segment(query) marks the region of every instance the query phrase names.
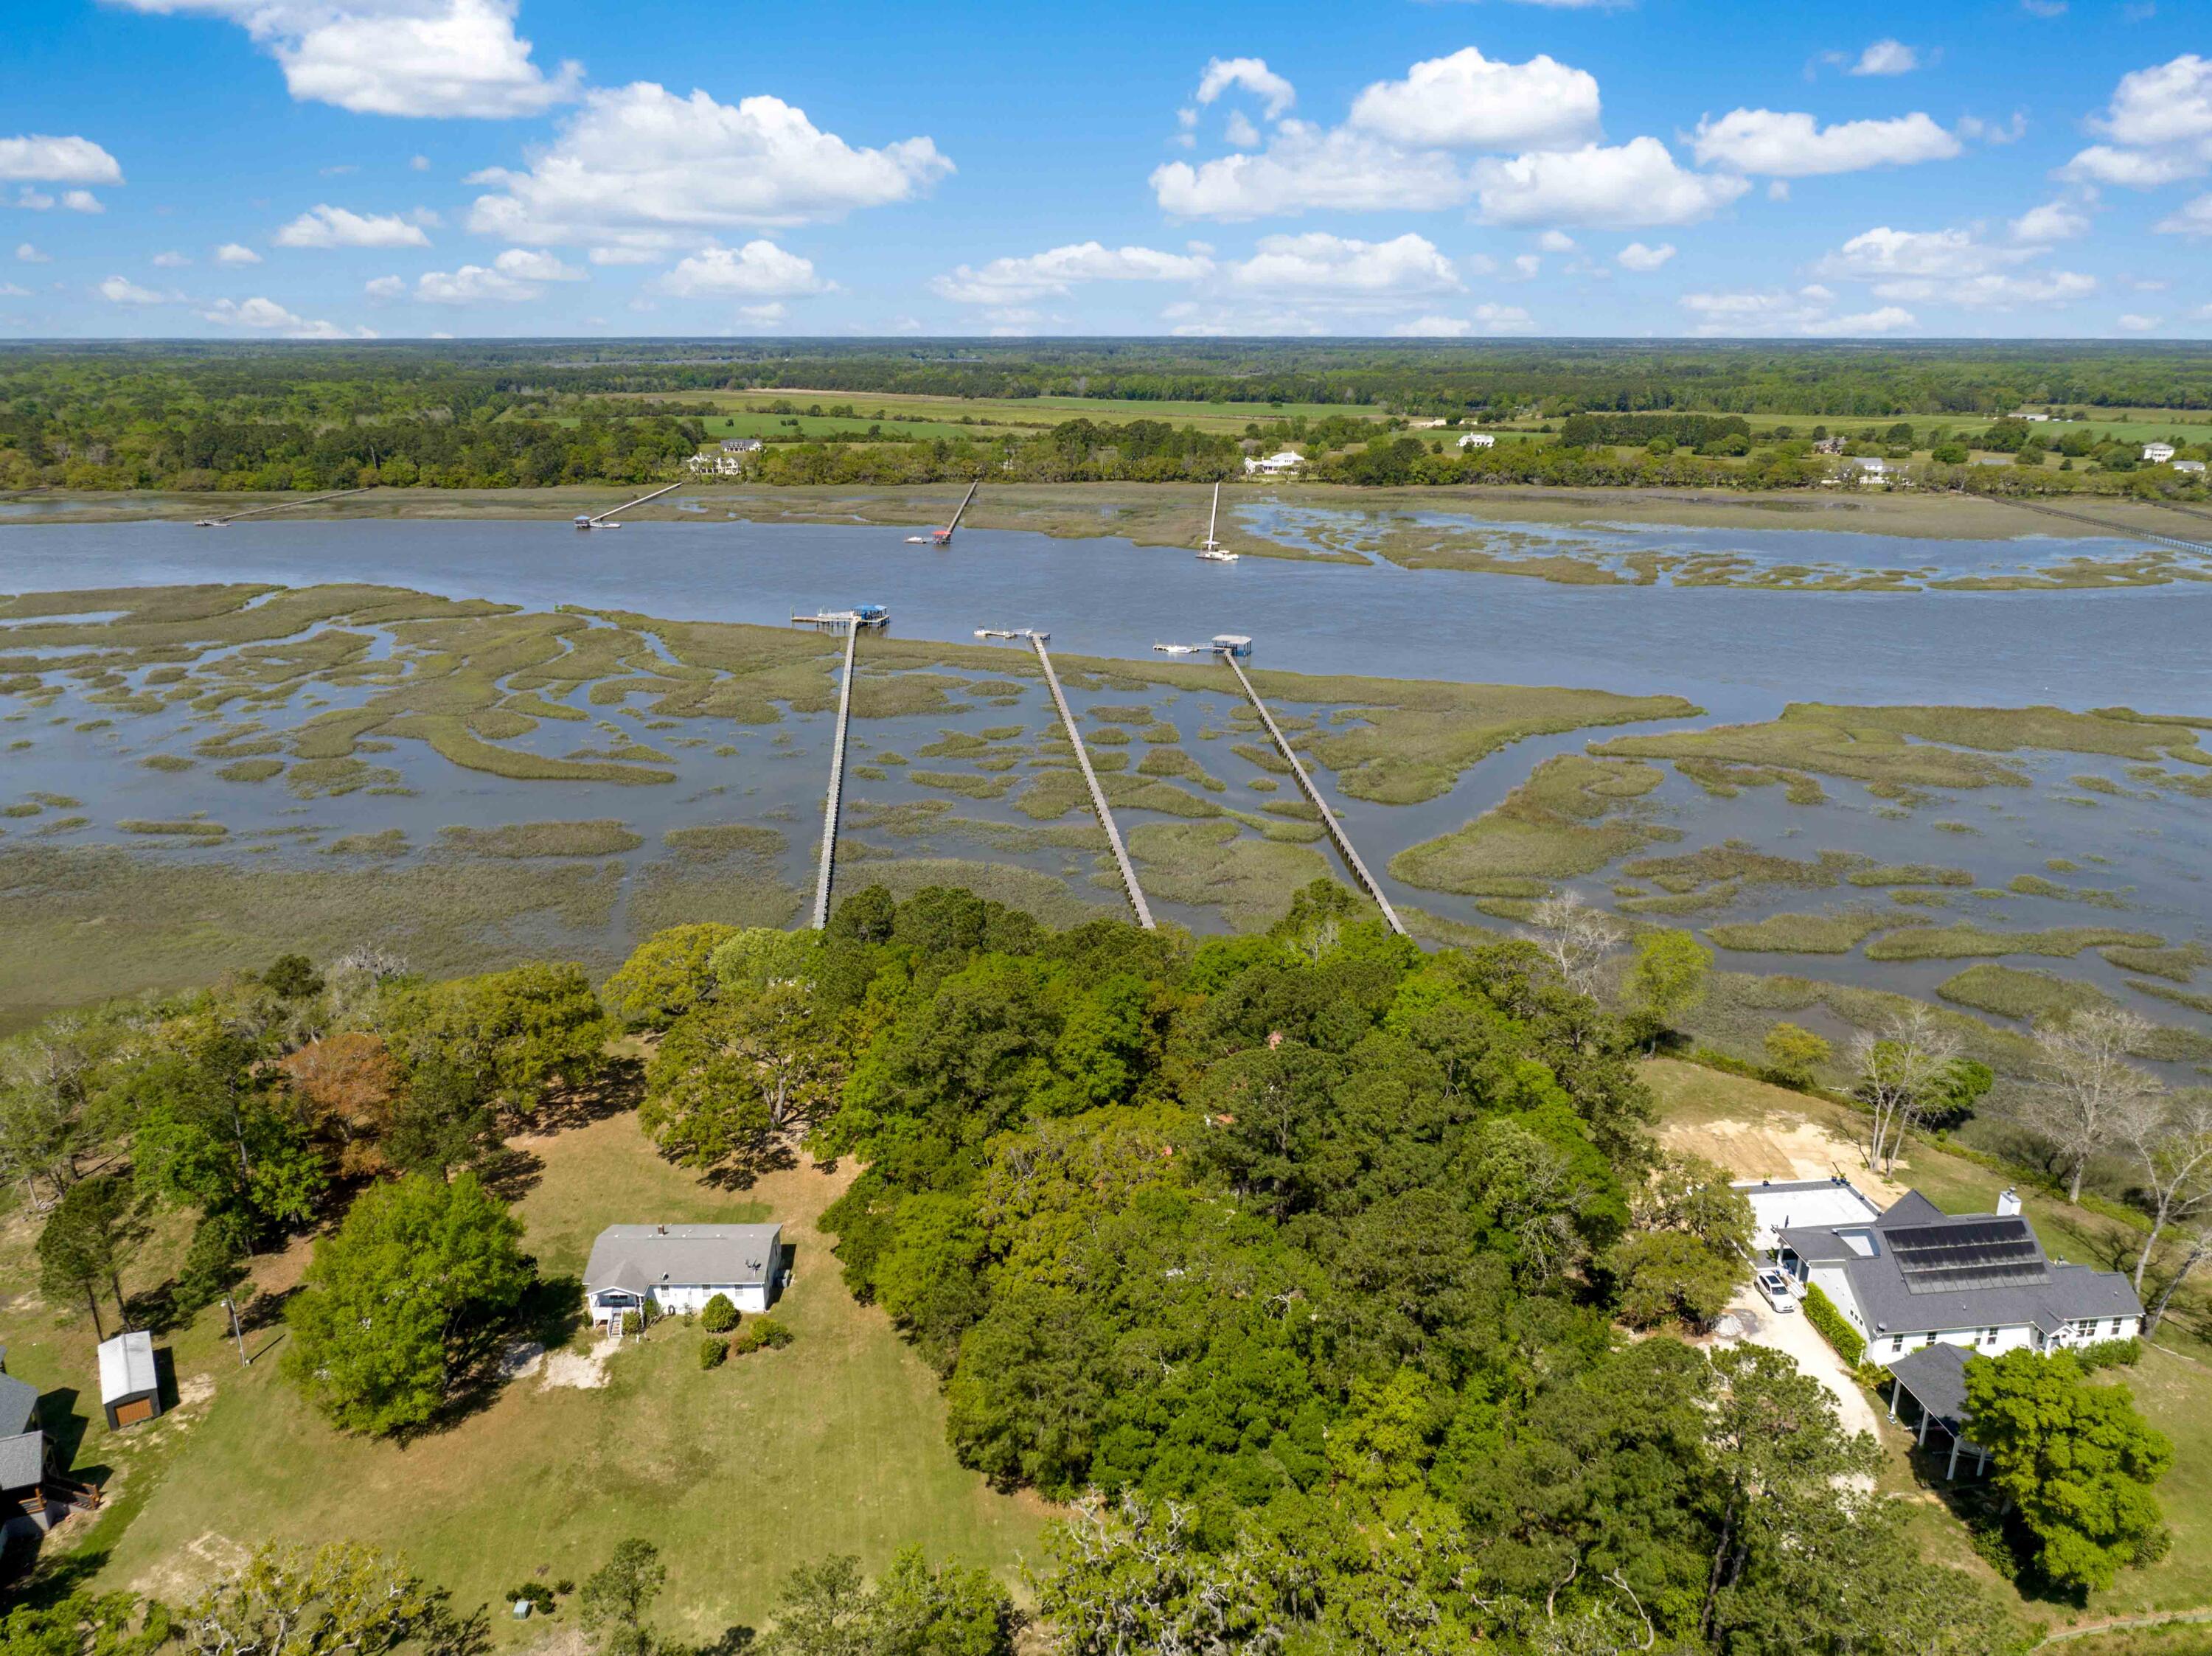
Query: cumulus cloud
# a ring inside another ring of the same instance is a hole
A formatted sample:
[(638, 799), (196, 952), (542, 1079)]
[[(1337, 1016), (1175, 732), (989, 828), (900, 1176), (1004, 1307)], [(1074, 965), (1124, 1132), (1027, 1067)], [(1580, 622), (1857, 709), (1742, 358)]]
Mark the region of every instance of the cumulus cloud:
[(1858, 76), (1888, 76), (1912, 72), (1923, 65), (1917, 49), (1893, 39), (1883, 39), (1869, 44), (1845, 72)]
[(965, 264), (931, 280), (931, 291), (955, 302), (1001, 306), (1069, 293), (1079, 283), (1102, 281), (1123, 282), (1192, 281), (1206, 276), (1214, 269), (1212, 258), (1201, 253), (1177, 254), (1133, 246), (1110, 249), (1093, 240), (1057, 247), (1033, 256), (995, 258), (979, 269)]
[(1363, 132), (1286, 119), (1278, 125), (1266, 149), (1191, 164), (1176, 161), (1155, 168), (1149, 179), (1161, 209), (1175, 216), (1234, 221), (1319, 209), (1346, 210), (1435, 210), (1461, 204), (1468, 197), (1468, 182), (1447, 153), (1411, 152)]
[(374, 332), (364, 328), (349, 331), (327, 320), (311, 320), (301, 317), (266, 297), (252, 297), (241, 302), (223, 299), (199, 313), (204, 319), (222, 325), (280, 334), (291, 338), (329, 340), (376, 337)]
[(156, 268), (167, 269), (189, 267), (193, 261), (180, 251), (167, 250), (154, 256), (150, 262)]
[(2097, 278), (2081, 272), (2020, 269), (2041, 251), (2033, 246), (1996, 246), (1983, 241), (1970, 229), (1958, 228), (1915, 233), (1881, 227), (1854, 237), (1818, 263), (1814, 272), (1826, 278), (1869, 282), (1878, 298), (1906, 302), (1949, 305), (1969, 309), (2008, 309), (2023, 306), (2065, 304), (2096, 292)]
[(236, 242), (230, 242), (218, 246), (212, 255), (216, 264), (229, 266), (244, 266), (262, 263), (262, 256), (250, 247)]
[(278, 246), (311, 248), (428, 246), (430, 241), (419, 225), (397, 215), (366, 215), (325, 203), (314, 207), (280, 228), (272, 239)]
[(465, 264), (453, 271), (426, 271), (417, 278), (415, 296), (419, 301), (441, 304), (464, 305), (493, 302), (513, 303), (532, 300), (540, 296), (544, 289), (493, 268)]
[(588, 94), (584, 106), (526, 172), (494, 168), (470, 179), (503, 191), (478, 197), (470, 213), (470, 228), (513, 243), (543, 246), (581, 244), (644, 252), (702, 243), (726, 226), (790, 226), (841, 218), (852, 210), (911, 200), (954, 169), (927, 136), (898, 141), (879, 149), (857, 148), (813, 126), (803, 111), (773, 96), (753, 96), (730, 106), (696, 89), (686, 99), (649, 82)]
[(679, 261), (659, 282), (664, 291), (681, 296), (738, 295), (759, 299), (822, 293), (831, 286), (818, 276), (811, 261), (763, 239), (756, 239), (735, 249), (714, 244)]
[(1835, 294), (1825, 286), (1813, 284), (1794, 290), (1762, 290), (1689, 293), (1682, 295), (1679, 303), (1697, 319), (1695, 332), (1705, 337), (1737, 337), (1778, 334), (1850, 337), (1887, 334), (1917, 325), (1913, 313), (1893, 305), (1859, 312), (1838, 314), (1834, 311)]
[(1743, 178), (1698, 173), (1681, 168), (1661, 141), (1643, 136), (1619, 147), (1586, 145), (1573, 150), (1532, 153), (1509, 159), (1485, 158), (1475, 164), (1474, 175), (1482, 218), (1503, 225), (1577, 224), (1604, 228), (1691, 224), (1711, 216), (1742, 195), (1749, 186)]
[(93, 290), (97, 296), (113, 304), (134, 306), (154, 306), (173, 302), (177, 295), (152, 290), (133, 282), (123, 276), (116, 275), (101, 281)]
[(1470, 317), (1426, 315), (1394, 326), (1390, 331), (1394, 336), (1404, 337), (1462, 337), (1477, 332), (1516, 333), (1526, 331), (1534, 325), (1530, 312), (1518, 306), (1485, 303), (1475, 306)]
[(2212, 194), (2198, 195), (2173, 213), (2158, 221), (2154, 227), (2158, 234), (2178, 234), (2193, 238), (2212, 236)]
[(1415, 63), (1403, 80), (1374, 82), (1359, 94), (1352, 106), (1351, 124), (1407, 147), (1513, 149), (1553, 148), (1584, 141), (1595, 134), (1600, 113), (1600, 93), (1595, 77), (1540, 53), (1523, 64), (1490, 60), (1472, 45), (1446, 57)]
[(29, 290), (12, 282), (0, 282), (0, 297), (13, 298), (28, 298), (32, 296)]
[(1677, 250), (1671, 243), (1663, 243), (1655, 247), (1638, 241), (1629, 243), (1616, 254), (1617, 261), (1625, 268), (1633, 271), (1646, 272), (1657, 270), (1674, 256)]
[(1210, 105), (1231, 88), (1239, 88), (1261, 100), (1265, 115), (1270, 119), (1278, 118), (1295, 103), (1295, 92), (1291, 82), (1270, 70), (1264, 60), (1257, 58), (1211, 58), (1201, 76), (1195, 96), (1198, 105)]
[(355, 112), (407, 117), (508, 118), (535, 114), (576, 95), (581, 65), (566, 62), (550, 77), (532, 61), (532, 45), (514, 32), (519, 0), (120, 0), (143, 12), (215, 15), (238, 23), (279, 62), (294, 99), (326, 102)]
[(1386, 242), (1368, 242), (1320, 232), (1261, 237), (1252, 258), (1226, 266), (1229, 280), (1238, 288), (1261, 291), (1365, 297), (1458, 291), (1463, 285), (1449, 260), (1428, 240), (1411, 232)]
[(1884, 165), (1905, 165), (1954, 157), (1961, 152), (1960, 142), (1923, 112), (1885, 120), (1859, 120), (1820, 127), (1810, 113), (1740, 108), (1720, 118), (1702, 120), (1694, 134), (1693, 150), (1699, 162), (1760, 175), (1795, 178), (1854, 172)]
[(2092, 295), (2099, 288), (2098, 278), (2085, 273), (2057, 270), (2013, 272), (1995, 271), (1947, 279), (1907, 278), (1876, 282), (1872, 289), (1877, 297), (1922, 303), (1947, 304), (1967, 309), (2008, 309), (2069, 303)]
[(373, 300), (380, 301), (392, 301), (404, 297), (407, 288), (404, 279), (395, 275), (371, 279), (364, 284), (364, 292)]
[(2081, 150), (2062, 171), (2062, 177), (2144, 190), (2200, 175), (2212, 167), (2212, 58), (2189, 52), (2162, 64), (2130, 72), (2122, 77), (2106, 111), (2088, 123), (2094, 130), (2112, 142)]
[(18, 244), (14, 255), (18, 262), (31, 264), (51, 263), (51, 256), (38, 249), (33, 244), (26, 241)]
[(88, 191), (82, 189), (71, 189), (64, 192), (60, 203), (64, 209), (86, 214), (99, 214), (106, 211), (103, 204)]
[(77, 185), (119, 185), (125, 182), (118, 161), (101, 146), (82, 136), (28, 136), (0, 139), (0, 180)]
[(502, 274), (521, 280), (538, 282), (571, 282), (586, 280), (586, 272), (568, 264), (547, 251), (511, 247), (497, 256), (493, 266)]
[(2026, 246), (2045, 246), (2084, 236), (2092, 223), (2085, 209), (2077, 203), (2060, 198), (2036, 206), (2010, 222), (2009, 230), (2013, 240)]

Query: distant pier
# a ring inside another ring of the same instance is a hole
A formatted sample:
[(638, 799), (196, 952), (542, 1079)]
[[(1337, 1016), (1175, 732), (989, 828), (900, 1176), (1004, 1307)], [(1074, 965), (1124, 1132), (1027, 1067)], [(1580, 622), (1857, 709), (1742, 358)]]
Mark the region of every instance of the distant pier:
[[(2075, 512), (2022, 499), (2009, 499), (2005, 503), (2094, 528), (2112, 537), (2148, 542), (2202, 555), (2212, 555), (2212, 544), (2118, 525)], [(2165, 502), (2148, 502), (2194, 516), (2201, 515), (2186, 507), (2175, 507)]]
[(817, 868), (817, 878), (811, 917), (811, 927), (819, 931), (826, 927), (830, 906), (836, 840), (839, 824), (851, 698), (858, 641), (862, 628), (856, 625), (846, 627), (844, 658)]
[(197, 520), (196, 526), (219, 527), (248, 518), (346, 497), (370, 491), (368, 487), (336, 491), (246, 509), (216, 518), (207, 518)]
[[(1316, 809), (1324, 827), (1351, 872), (1378, 907), (1389, 927), (1401, 937), (1409, 935), (1388, 897), (1364, 864), (1342, 826), (1250, 681), (1238, 658), (1240, 651), (1222, 647), (1216, 652), (1228, 664), (1310, 803)], [(1249, 654), (1249, 640), (1245, 641), (1243, 654)]]
[(622, 526), (613, 520), (617, 513), (646, 503), (684, 485), (681, 481), (667, 485), (630, 500), (623, 503), (595, 516), (583, 513), (578, 513), (574, 521), (575, 528), (581, 530)]

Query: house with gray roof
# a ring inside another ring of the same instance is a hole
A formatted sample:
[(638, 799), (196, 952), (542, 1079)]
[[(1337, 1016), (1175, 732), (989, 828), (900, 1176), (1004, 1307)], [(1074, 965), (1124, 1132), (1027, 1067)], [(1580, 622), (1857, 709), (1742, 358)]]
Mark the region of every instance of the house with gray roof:
[(2050, 1259), (2011, 1190), (2000, 1196), (1995, 1213), (1949, 1216), (1915, 1190), (1869, 1217), (1791, 1225), (1777, 1232), (1771, 1251), (1776, 1262), (1799, 1284), (1819, 1287), (1866, 1341), (1868, 1359), (1888, 1368), (1911, 1353), (1940, 1343), (1992, 1356), (2019, 1348), (2048, 1352), (2140, 1335), (2144, 1309), (2125, 1275)]
[(0, 1517), (45, 1506), (40, 1489), (48, 1473), (49, 1459), (47, 1441), (39, 1424), (39, 1388), (4, 1372), (4, 1356), (0, 1354)]
[(605, 1229), (595, 1240), (584, 1275), (586, 1308), (593, 1325), (619, 1328), (622, 1317), (653, 1301), (664, 1313), (698, 1312), (717, 1294), (724, 1295), (742, 1313), (766, 1312), (770, 1307), (785, 1277), (780, 1223), (741, 1225), (614, 1225)]

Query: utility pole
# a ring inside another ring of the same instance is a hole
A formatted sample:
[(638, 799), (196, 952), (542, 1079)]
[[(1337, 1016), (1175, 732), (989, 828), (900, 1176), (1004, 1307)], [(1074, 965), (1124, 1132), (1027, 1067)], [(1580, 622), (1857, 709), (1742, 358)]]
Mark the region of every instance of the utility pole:
[(222, 1301), (229, 1315), (242, 1367), (250, 1366), (250, 1359), (246, 1353), (241, 1325), (234, 1300), (232, 1295), (226, 1294)]

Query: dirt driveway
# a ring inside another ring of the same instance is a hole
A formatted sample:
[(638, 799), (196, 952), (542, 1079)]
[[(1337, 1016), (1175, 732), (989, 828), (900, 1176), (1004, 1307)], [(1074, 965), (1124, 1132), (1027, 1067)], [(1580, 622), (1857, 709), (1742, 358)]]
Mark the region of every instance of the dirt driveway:
[(1731, 1301), (1726, 1316), (1738, 1334), (1717, 1336), (1712, 1343), (1717, 1346), (1754, 1343), (1783, 1351), (1794, 1359), (1802, 1371), (1816, 1380), (1836, 1398), (1842, 1422), (1847, 1430), (1879, 1435), (1877, 1410), (1840, 1359), (1801, 1312), (1777, 1313), (1747, 1281)]

